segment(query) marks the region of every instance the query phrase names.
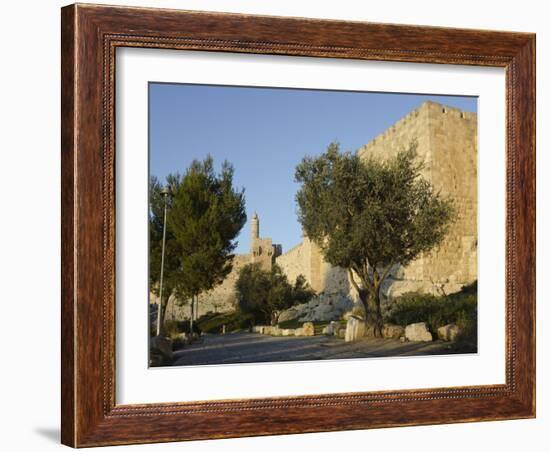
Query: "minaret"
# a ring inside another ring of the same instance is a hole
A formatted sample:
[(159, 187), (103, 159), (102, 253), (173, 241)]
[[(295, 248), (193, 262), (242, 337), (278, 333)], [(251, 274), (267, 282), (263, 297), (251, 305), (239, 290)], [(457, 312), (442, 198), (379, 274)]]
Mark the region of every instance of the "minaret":
[(251, 220), (251, 248), (253, 247), (254, 243), (259, 237), (259, 221), (258, 216), (256, 212), (254, 212), (254, 213)]

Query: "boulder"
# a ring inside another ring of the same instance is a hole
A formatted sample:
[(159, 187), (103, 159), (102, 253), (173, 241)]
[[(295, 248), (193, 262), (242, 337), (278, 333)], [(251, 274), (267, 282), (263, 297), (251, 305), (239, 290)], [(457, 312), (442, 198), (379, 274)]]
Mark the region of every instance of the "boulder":
[(365, 322), (355, 317), (351, 317), (347, 322), (345, 333), (345, 341), (348, 342), (354, 341), (365, 336), (366, 330)]
[(298, 328), (294, 329), (294, 336), (304, 336), (304, 333), (303, 328)]
[(314, 324), (311, 322), (305, 322), (302, 327), (303, 332), (303, 336), (314, 336), (315, 334)]
[(460, 332), (460, 328), (456, 324), (452, 323), (446, 325), (439, 328), (438, 328), (437, 332), (439, 339), (446, 341), (452, 341), (456, 340), (457, 337)]
[(331, 321), (330, 324), (323, 328), (323, 334), (329, 336), (337, 335), (337, 329), (339, 325), (339, 323), (335, 321)]
[(279, 322), (283, 322), (296, 319), (301, 315), (303, 314), (302, 310), (297, 308), (298, 307), (292, 307), (280, 313), (278, 319)]
[(281, 335), (284, 336), (294, 336), (294, 329), (282, 329), (281, 331)]
[(382, 330), (382, 334), (384, 338), (391, 339), (398, 339), (404, 335), (405, 334), (405, 330), (402, 326), (398, 325), (390, 324), (385, 324)]
[(345, 339), (346, 332), (346, 328), (343, 328), (343, 327), (338, 330), (338, 337), (342, 339)]
[(410, 341), (423, 342), (428, 342), (433, 340), (432, 334), (429, 331), (426, 322), (419, 322), (413, 324), (407, 325), (405, 329), (405, 335), (406, 339)]
[(281, 312), (278, 318), (280, 322), (291, 320), (296, 320), (304, 322), (329, 321), (339, 319), (342, 314), (353, 307), (353, 303), (350, 298), (339, 293), (321, 293), (310, 300), (306, 303), (299, 304)]
[(161, 336), (155, 336), (150, 339), (150, 355), (152, 356), (154, 355), (161, 356), (164, 362), (171, 362), (173, 358), (172, 345), (172, 340), (168, 338)]

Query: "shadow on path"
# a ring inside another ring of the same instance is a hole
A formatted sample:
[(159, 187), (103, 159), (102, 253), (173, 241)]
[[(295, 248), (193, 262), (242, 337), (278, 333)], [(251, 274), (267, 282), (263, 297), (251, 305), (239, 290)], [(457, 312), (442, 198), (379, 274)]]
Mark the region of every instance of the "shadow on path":
[(337, 338), (324, 336), (306, 337), (275, 337), (251, 333), (238, 333), (225, 335), (205, 335), (201, 342), (190, 345), (174, 353), (174, 366), (193, 365), (270, 362), (332, 359), (430, 355), (451, 353), (448, 344), (442, 341), (426, 342), (412, 342), (402, 343), (396, 340), (371, 338), (353, 342), (346, 342)]

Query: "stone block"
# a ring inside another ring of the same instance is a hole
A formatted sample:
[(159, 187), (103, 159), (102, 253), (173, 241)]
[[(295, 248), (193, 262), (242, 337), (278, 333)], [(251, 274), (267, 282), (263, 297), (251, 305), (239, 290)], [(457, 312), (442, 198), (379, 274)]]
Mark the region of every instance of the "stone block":
[(315, 334), (314, 324), (311, 322), (305, 322), (302, 327), (304, 337), (305, 336), (314, 336)]
[(429, 331), (426, 322), (419, 322), (413, 324), (407, 325), (405, 329), (405, 335), (406, 339), (410, 341), (423, 342), (428, 342), (433, 340), (432, 334)]
[(391, 339), (398, 339), (405, 334), (405, 330), (402, 326), (398, 325), (390, 324), (385, 324), (382, 330), (382, 334), (384, 338)]
[(354, 341), (365, 336), (366, 330), (365, 321), (361, 320), (354, 317), (351, 317), (347, 322), (345, 333), (345, 341), (348, 342)]

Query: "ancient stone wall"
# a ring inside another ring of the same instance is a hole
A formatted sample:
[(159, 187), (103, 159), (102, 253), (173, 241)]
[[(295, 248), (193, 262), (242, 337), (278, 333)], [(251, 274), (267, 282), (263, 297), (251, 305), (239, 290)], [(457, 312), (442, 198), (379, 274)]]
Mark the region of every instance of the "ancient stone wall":
[[(415, 291), (438, 294), (457, 292), (462, 286), (477, 280), (477, 115), (431, 102), (425, 102), (374, 139), (358, 150), (360, 158), (388, 159), (415, 141), (418, 153), (425, 165), (422, 174), (442, 195), (452, 198), (457, 212), (457, 218), (444, 242), (436, 249), (421, 256), (406, 267), (397, 267), (381, 289), (385, 296), (396, 296), (406, 292)], [(319, 248), (306, 237), (296, 246), (282, 255), (280, 245), (274, 245), (271, 238), (260, 238), (259, 218), (255, 213), (251, 221), (251, 254), (236, 255), (233, 270), (223, 283), (210, 292), (201, 294), (199, 298), (199, 316), (209, 311), (224, 312), (234, 310), (236, 302), (235, 285), (240, 269), (246, 264), (257, 262), (268, 272), (274, 262), (282, 268), (290, 283), (294, 283), (298, 275), (303, 274), (310, 285), (320, 295), (319, 300), (310, 303), (342, 304), (340, 298), (357, 301), (357, 295), (343, 269), (334, 267), (325, 262)], [(166, 318), (189, 319), (189, 304), (182, 306), (171, 297), (166, 312)], [(157, 302), (152, 295), (151, 302)]]
[(304, 275), (311, 285), (310, 277), (311, 273), (310, 256), (310, 250), (309, 241), (304, 241), (276, 258), (275, 262), (282, 270), (286, 275), (290, 283), (293, 283), (300, 274)]
[(302, 242), (287, 252), (276, 258), (276, 264), (280, 266), (292, 284), (301, 273), (305, 277), (311, 287), (319, 294), (321, 293), (330, 294), (338, 293), (347, 295), (350, 291), (350, 285), (346, 273), (343, 269), (332, 266), (324, 261), (319, 247), (305, 236)]
[(425, 254), (409, 265), (396, 271), (391, 286), (387, 284), (386, 291), (393, 295), (412, 290), (436, 293), (457, 291), (464, 285), (477, 279), (477, 115), (431, 102), (425, 102), (358, 151), (360, 157), (385, 159), (393, 156), (399, 151), (408, 147), (413, 140), (417, 142), (417, 152), (425, 165), (423, 176), (443, 195), (452, 199), (457, 212), (457, 218), (443, 243), (430, 253)]
[[(233, 260), (233, 267), (231, 272), (220, 285), (216, 286), (213, 290), (201, 293), (198, 298), (198, 317), (208, 312), (229, 312), (234, 310), (236, 306), (235, 284), (238, 278), (239, 272), (243, 266), (247, 265), (251, 260), (250, 254), (243, 254), (241, 255), (236, 255)], [(189, 301), (176, 300), (176, 297), (170, 297), (166, 310), (166, 320), (175, 319), (180, 320), (190, 318), (190, 306)], [(157, 297), (151, 294), (151, 302), (157, 303)]]

